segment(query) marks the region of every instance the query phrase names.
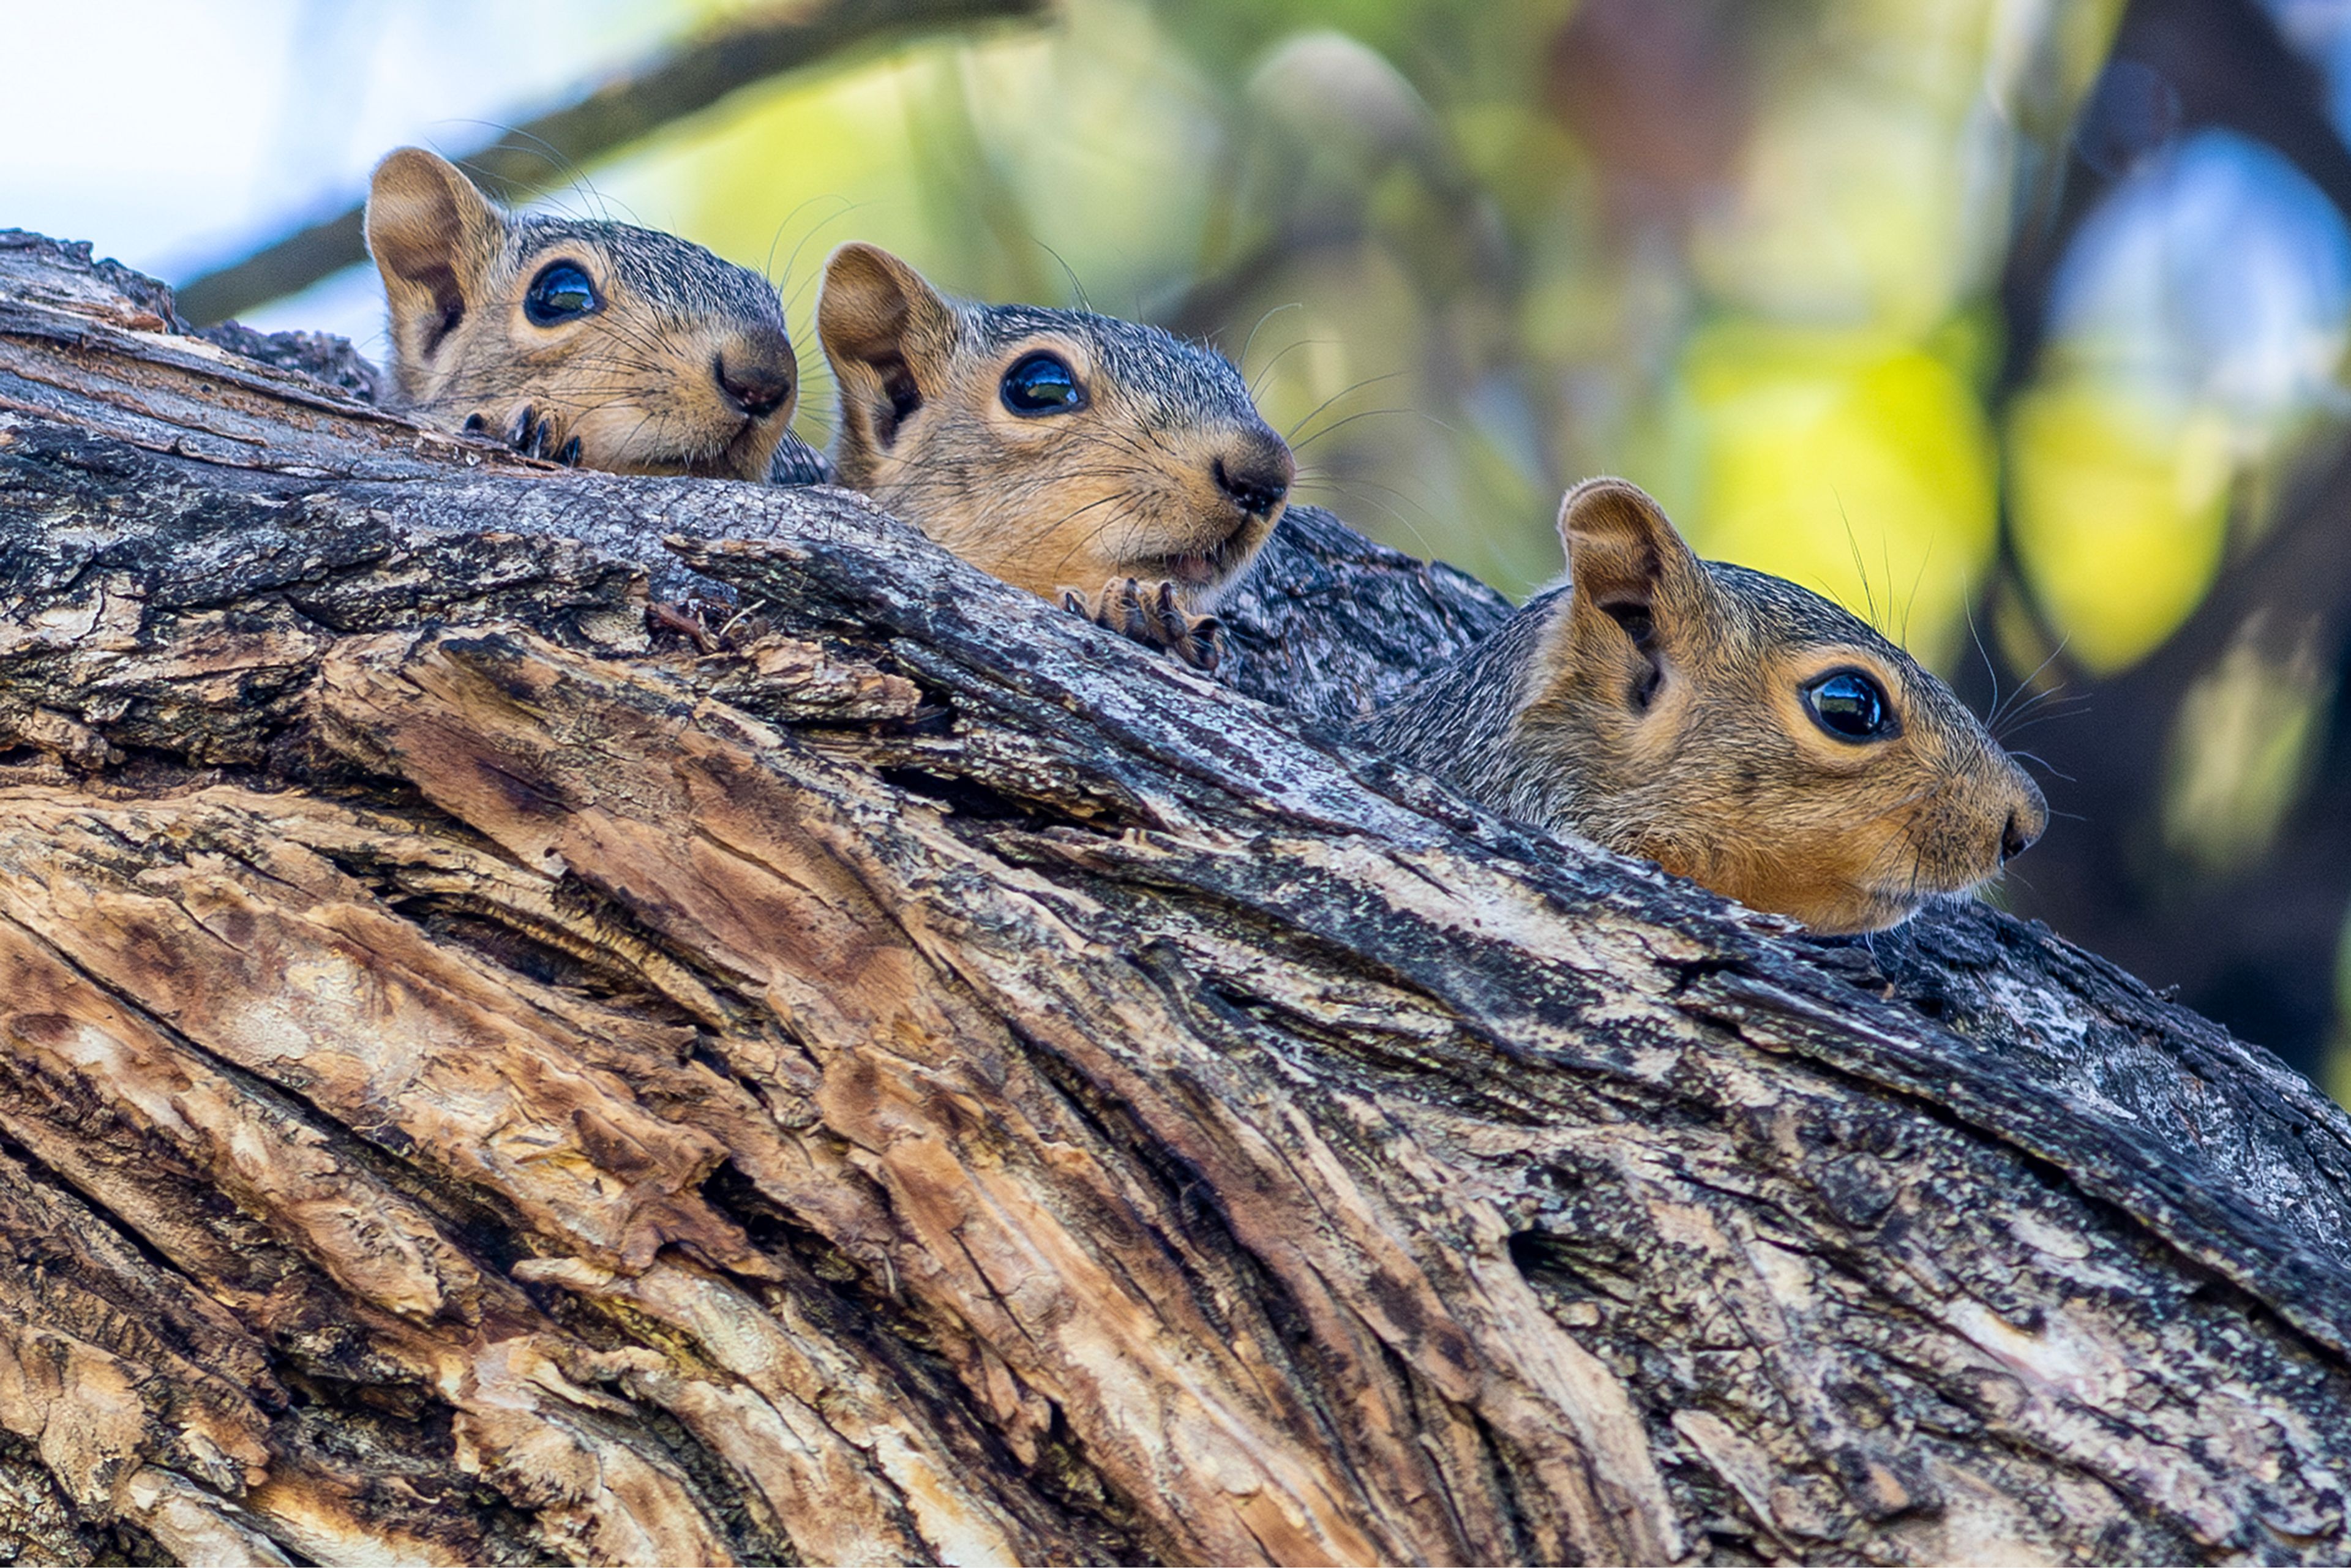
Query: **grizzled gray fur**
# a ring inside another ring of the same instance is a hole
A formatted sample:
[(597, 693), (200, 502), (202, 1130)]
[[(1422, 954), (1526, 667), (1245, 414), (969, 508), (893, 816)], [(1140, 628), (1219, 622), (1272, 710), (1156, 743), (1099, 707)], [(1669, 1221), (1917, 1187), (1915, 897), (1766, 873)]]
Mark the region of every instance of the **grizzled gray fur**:
[(1571, 590), (1563, 586), (1542, 592), (1515, 612), (1495, 632), (1464, 656), (1412, 685), (1391, 705), (1351, 727), (1351, 737), (1368, 748), (1405, 760), (1446, 780), (1474, 799), (1521, 821), (1546, 826), (1570, 826), (1554, 771), (1533, 761), (1514, 743), (1514, 724), (1528, 697), (1537, 658), (1555, 611), (1562, 608)]

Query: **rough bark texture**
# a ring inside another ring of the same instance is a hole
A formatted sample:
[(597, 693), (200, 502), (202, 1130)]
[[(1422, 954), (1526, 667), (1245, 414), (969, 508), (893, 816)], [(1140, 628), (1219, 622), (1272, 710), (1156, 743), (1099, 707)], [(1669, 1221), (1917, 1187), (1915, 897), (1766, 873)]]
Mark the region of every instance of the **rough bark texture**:
[[(2266, 1058), (2045, 933), (1965, 906), (1868, 945), (1821, 942), (1605, 853), (1506, 825), (1316, 729), (981, 577), (846, 493), (570, 474), (416, 430), (322, 385), (172, 333), (169, 303), (67, 251), (0, 241), (0, 1553), (65, 1562), (1464, 1562), (2341, 1560), (2351, 1458), (2351, 1123)], [(1308, 713), (1346, 713), (1345, 681), (1399, 681), (1491, 611), (1479, 590), (1302, 517), (1234, 619), (1244, 678), (1322, 671)], [(702, 592), (745, 605), (715, 653), (647, 628), (648, 594)]]

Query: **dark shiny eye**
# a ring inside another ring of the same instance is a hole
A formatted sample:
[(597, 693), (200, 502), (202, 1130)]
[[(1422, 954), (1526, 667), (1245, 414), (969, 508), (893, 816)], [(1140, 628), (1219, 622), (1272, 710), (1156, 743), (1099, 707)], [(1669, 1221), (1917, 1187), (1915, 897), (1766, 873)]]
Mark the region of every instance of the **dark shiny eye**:
[(1816, 680), (1802, 690), (1808, 710), (1823, 729), (1841, 739), (1862, 742), (1891, 738), (1900, 731), (1886, 693), (1875, 679), (1856, 670), (1841, 670)]
[(1000, 386), (1001, 401), (1009, 411), (1024, 416), (1070, 412), (1084, 406), (1086, 396), (1068, 364), (1056, 354), (1039, 350), (1019, 360), (1005, 372)]
[(603, 302), (584, 269), (570, 261), (557, 261), (543, 268), (533, 280), (524, 300), (525, 314), (533, 324), (545, 327), (589, 314), (601, 308)]

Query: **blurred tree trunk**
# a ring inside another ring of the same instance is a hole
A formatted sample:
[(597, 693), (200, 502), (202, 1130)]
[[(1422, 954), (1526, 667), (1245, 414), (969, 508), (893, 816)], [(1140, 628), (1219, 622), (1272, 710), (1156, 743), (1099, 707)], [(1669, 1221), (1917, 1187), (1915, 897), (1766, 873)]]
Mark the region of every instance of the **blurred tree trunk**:
[[(2351, 904), (2351, 734), (2343, 733), (2351, 701), (2351, 549), (2345, 547), (2345, 518), (2351, 514), (2351, 450), (2339, 437), (2284, 493), (2259, 541), (2235, 554), (2194, 616), (2139, 666), (2102, 680), (2067, 673), (2062, 715), (2022, 737), (2056, 779), (2052, 799), (2073, 817), (2045, 842), (2020, 879), (2016, 904), (2185, 996), (2316, 1074), (2332, 1017), (2335, 948)], [(2262, 141), (2283, 155), (2351, 220), (2351, 154), (2329, 116), (2325, 78), (2285, 42), (2271, 10), (2253, 0), (2131, 0), (2112, 49), (2176, 99), (2176, 114), (2145, 116), (2157, 139), (2095, 169), (2068, 144), (2056, 149), (2047, 190), (2016, 234), (2001, 288), (2008, 346), (1993, 395), (1997, 421), (2034, 375), (2046, 338), (2051, 290), (2081, 225), (2126, 173), (2182, 131), (2220, 126)], [(2335, 753), (2257, 863), (2204, 875), (2178, 871), (2158, 839), (2168, 744), (2187, 695), (2241, 641), (2281, 666), (2299, 657), (2338, 672)], [(2102, 141), (2095, 99), (2084, 110), (2092, 140)], [(2024, 580), (2011, 559), (2004, 571), (2011, 586)]]
[[(1869, 946), (1816, 942), (1625, 861), (1527, 832), (972, 571), (846, 494), (565, 473), (415, 429), (325, 387), (180, 336), (159, 287), (26, 238), (0, 239), (0, 1552), (50, 1562), (1537, 1562), (2342, 1559), (2351, 1448), (2351, 1124), (2272, 1062), (2047, 935), (1970, 906)], [(1479, 613), (1465, 586), (1305, 517), (1237, 613), (1243, 662), (1264, 677), (1335, 624), (1315, 585), (1351, 575), (1433, 631), (1362, 643), (1361, 670), (1413, 664)], [(648, 599), (726, 591), (747, 605), (705, 651), (647, 626)]]

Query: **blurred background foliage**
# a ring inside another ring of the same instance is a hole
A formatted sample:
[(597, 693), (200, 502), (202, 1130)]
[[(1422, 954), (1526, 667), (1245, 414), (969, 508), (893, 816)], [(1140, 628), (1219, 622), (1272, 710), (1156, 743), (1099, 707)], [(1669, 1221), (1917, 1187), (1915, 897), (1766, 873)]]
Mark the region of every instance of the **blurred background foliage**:
[[(2351, 1095), (2351, 531), (2344, 359), (2351, 317), (2351, 2), (2334, 0), (1062, 0), (1036, 17), (900, 37), (698, 107), (586, 168), (549, 160), (540, 201), (674, 229), (779, 280), (809, 371), (802, 434), (826, 439), (831, 390), (808, 325), (822, 256), (851, 236), (883, 244), (965, 296), (1091, 305), (1217, 340), (1238, 361), (1303, 463), (1301, 493), (1401, 549), (1448, 559), (1517, 595), (1559, 570), (1552, 508), (1576, 477), (1623, 472), (1661, 496), (1703, 553), (1785, 574), (1865, 613), (1980, 703), (2043, 773), (2059, 823), (2000, 894)], [(459, 156), (615, 69), (742, 19), (745, 7), (689, 0), (359, 8), (324, 0), (174, 8), (170, 30), (221, 57), (278, 62), (239, 103), (246, 184), (235, 198), (193, 203), (180, 181), (137, 213), (140, 162), (62, 171), (15, 138), (0, 219), (77, 235), (181, 282), (356, 195), (371, 158), (406, 139)], [(241, 314), (259, 325), (336, 329), (381, 354), (380, 301), (363, 267)], [(148, 149), (215, 100), (159, 78), (127, 144)]]

